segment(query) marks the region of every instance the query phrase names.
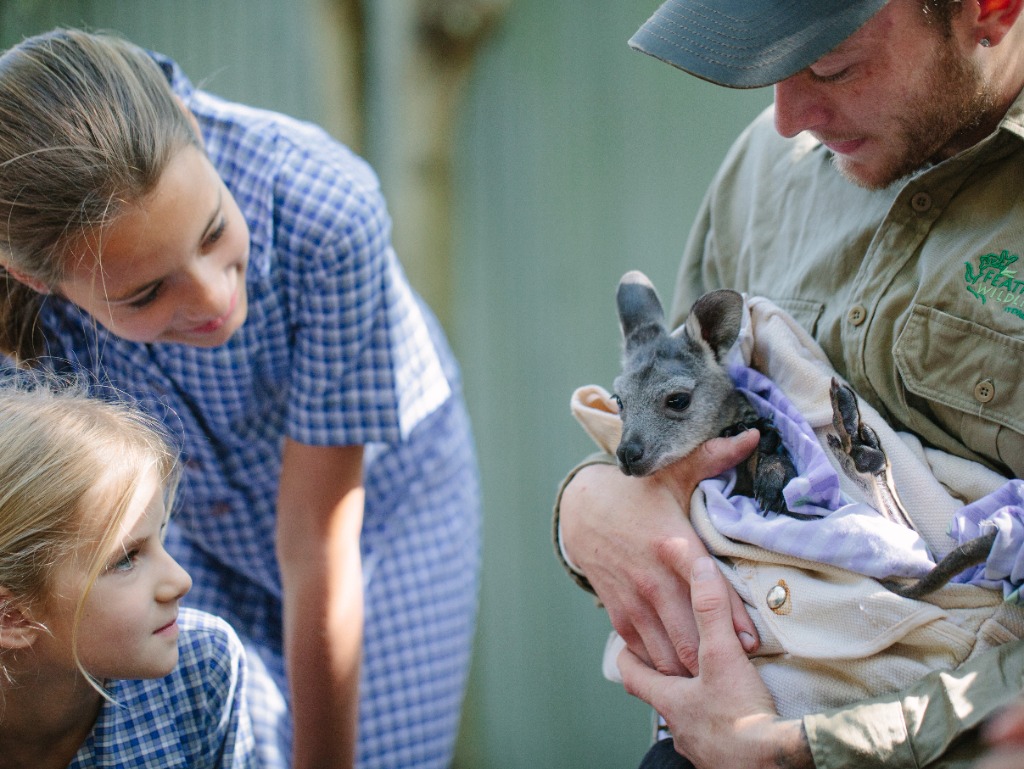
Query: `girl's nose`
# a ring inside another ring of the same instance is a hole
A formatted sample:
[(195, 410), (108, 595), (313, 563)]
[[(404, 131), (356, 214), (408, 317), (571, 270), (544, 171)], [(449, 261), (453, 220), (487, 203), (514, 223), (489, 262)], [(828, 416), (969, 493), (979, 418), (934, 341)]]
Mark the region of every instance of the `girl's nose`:
[(806, 130), (814, 130), (822, 127), (828, 119), (828, 109), (826, 104), (811, 79), (810, 72), (804, 71), (774, 85), (775, 125), (778, 134), (789, 139)]
[(163, 565), (164, 571), (161, 578), (158, 590), (158, 600), (165, 602), (176, 601), (185, 596), (192, 587), (192, 578), (180, 564), (164, 550), (162, 554), (165, 561)]
[(192, 272), (192, 278), (189, 288), (189, 317), (201, 323), (224, 315), (229, 311), (233, 287), (226, 272), (211, 260), (207, 263), (199, 266)]

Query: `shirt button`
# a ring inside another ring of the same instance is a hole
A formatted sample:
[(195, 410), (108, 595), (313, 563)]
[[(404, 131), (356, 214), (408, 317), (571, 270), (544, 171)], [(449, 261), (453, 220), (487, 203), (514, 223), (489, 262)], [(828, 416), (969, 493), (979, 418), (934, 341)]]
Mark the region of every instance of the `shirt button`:
[(985, 379), (978, 382), (974, 389), (974, 396), (979, 403), (988, 403), (993, 400), (995, 393), (994, 382), (990, 379)]
[(911, 207), (918, 213), (924, 213), (930, 210), (932, 206), (932, 199), (929, 193), (925, 192), (916, 192), (911, 198)]
[(227, 502), (221, 502), (213, 505), (210, 510), (212, 515), (216, 517), (223, 516), (231, 512), (231, 505)]
[(784, 580), (779, 580), (778, 583), (769, 590), (766, 596), (766, 603), (770, 610), (777, 614), (786, 615), (792, 611), (792, 606), (790, 602), (790, 591), (788, 586)]
[(862, 305), (854, 305), (848, 312), (848, 320), (852, 325), (857, 326), (861, 325), (867, 318), (867, 311)]

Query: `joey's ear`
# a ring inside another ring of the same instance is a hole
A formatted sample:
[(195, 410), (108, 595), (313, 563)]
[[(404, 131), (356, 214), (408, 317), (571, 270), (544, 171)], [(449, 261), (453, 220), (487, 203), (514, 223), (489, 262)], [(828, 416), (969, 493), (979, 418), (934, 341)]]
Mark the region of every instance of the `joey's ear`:
[(0, 651), (30, 647), (42, 629), (40, 624), (32, 619), (26, 607), (20, 602), (16, 600), (6, 588), (0, 587)]
[(17, 281), (41, 294), (51, 294), (51, 289), (42, 281), (5, 265), (3, 267), (4, 271)]
[(636, 343), (642, 342), (664, 332), (664, 311), (653, 285), (643, 273), (638, 271), (632, 271), (625, 274), (620, 280), (617, 291), (617, 303), (621, 329), (627, 348)]
[(684, 325), (688, 334), (694, 339), (702, 340), (708, 344), (718, 360), (721, 362), (738, 337), (741, 327), (743, 312), (743, 297), (737, 292), (726, 288), (706, 293), (694, 303)]
[(986, 45), (994, 46), (1000, 43), (1017, 21), (1024, 6), (1024, 0), (977, 0), (978, 10), (976, 36), (979, 42), (983, 39), (988, 41)]

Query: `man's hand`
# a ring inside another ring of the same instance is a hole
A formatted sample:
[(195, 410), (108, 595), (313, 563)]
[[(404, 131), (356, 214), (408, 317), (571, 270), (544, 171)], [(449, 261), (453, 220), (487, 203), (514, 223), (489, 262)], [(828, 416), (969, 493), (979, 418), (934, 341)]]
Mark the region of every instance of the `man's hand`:
[[(573, 562), (587, 577), (608, 612), (614, 627), (638, 657), (666, 675), (685, 675), (696, 671), (698, 638), (687, 584), (694, 561), (708, 553), (688, 521), (689, 499), (700, 481), (717, 475), (745, 460), (757, 445), (759, 434), (754, 429), (732, 438), (716, 438), (702, 445), (691, 455), (646, 478), (627, 477), (612, 465), (596, 465), (583, 469), (566, 488), (561, 501), (560, 516), (563, 543)], [(748, 652), (757, 648), (756, 630), (739, 597), (729, 589), (733, 628)]]
[(977, 769), (1024, 769), (1024, 700), (996, 715), (983, 731), (985, 739), (993, 747), (977, 765)]
[(800, 721), (780, 719), (770, 694), (740, 645), (733, 629), (728, 584), (711, 558), (700, 558), (694, 565), (690, 585), (696, 625), (700, 636), (697, 674), (692, 678), (666, 676), (650, 668), (627, 648), (620, 653), (618, 662), (626, 690), (649, 704), (664, 717), (672, 733), (676, 749), (699, 769), (716, 769), (722, 767), (813, 769), (813, 761)]

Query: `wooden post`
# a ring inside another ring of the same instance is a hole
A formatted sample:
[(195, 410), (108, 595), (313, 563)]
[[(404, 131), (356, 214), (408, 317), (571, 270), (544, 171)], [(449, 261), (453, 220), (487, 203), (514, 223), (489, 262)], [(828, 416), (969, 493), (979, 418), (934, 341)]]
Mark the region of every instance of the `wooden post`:
[(364, 150), (380, 176), (394, 221), (393, 242), (413, 284), (435, 311), (443, 324), (448, 325), (453, 301), (452, 248), (452, 173), (459, 103), (477, 51), (507, 9), (511, 0), (364, 0), (359, 14), (348, 12), (346, 16), (361, 23), (364, 72), (362, 97)]

